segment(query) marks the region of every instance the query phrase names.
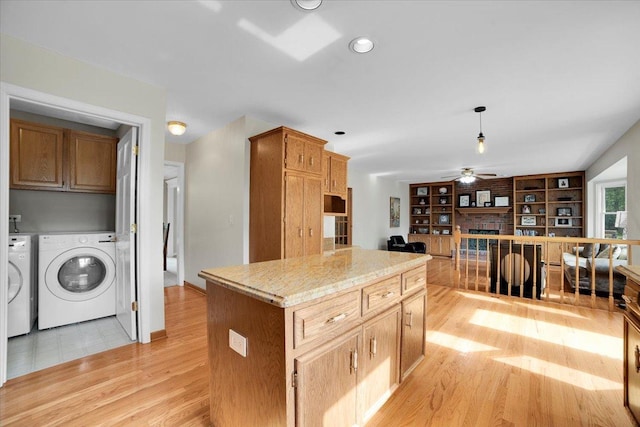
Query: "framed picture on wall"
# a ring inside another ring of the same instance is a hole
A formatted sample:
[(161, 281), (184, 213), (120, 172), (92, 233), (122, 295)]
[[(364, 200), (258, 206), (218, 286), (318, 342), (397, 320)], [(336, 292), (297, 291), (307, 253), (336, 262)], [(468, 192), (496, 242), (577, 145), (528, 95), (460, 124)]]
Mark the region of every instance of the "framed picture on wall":
[(390, 227), (394, 228), (400, 226), (400, 198), (394, 197), (390, 197)]
[(496, 196), (494, 199), (494, 206), (497, 207), (508, 207), (509, 205), (509, 197), (507, 196)]
[(459, 195), (459, 207), (469, 207), (470, 205), (471, 199), (471, 195), (469, 194), (463, 194)]
[(476, 203), (478, 207), (483, 207), (485, 206), (485, 202), (491, 202), (491, 191), (489, 190), (480, 190), (476, 191)]
[(569, 179), (567, 178), (558, 178), (558, 188), (569, 188)]

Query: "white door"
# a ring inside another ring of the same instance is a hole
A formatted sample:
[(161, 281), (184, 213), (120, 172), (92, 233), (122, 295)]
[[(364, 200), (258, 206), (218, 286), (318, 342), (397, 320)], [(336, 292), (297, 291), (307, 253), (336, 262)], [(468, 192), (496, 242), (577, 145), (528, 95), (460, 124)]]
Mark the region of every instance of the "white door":
[(133, 152), (137, 145), (137, 128), (133, 128), (118, 141), (117, 164), (116, 206), (116, 315), (119, 322), (133, 341), (137, 339), (136, 307), (133, 307), (136, 300), (136, 287), (135, 260), (136, 243), (135, 238), (135, 230), (132, 225), (136, 223), (136, 179), (137, 157)]

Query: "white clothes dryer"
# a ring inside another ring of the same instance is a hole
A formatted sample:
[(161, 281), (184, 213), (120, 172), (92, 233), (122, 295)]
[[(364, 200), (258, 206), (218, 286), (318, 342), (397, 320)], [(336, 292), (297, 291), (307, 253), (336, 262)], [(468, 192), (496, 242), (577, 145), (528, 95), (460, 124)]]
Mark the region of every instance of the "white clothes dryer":
[(38, 328), (43, 329), (115, 315), (116, 307), (115, 279), (116, 275), (115, 264), (115, 232), (102, 232), (69, 234), (44, 234), (39, 236), (39, 268), (38, 283), (39, 293)]
[(37, 254), (35, 250), (37, 245), (37, 236), (29, 234), (9, 234), (8, 261), (8, 315), (7, 320), (8, 338), (29, 333), (34, 325), (37, 315)]

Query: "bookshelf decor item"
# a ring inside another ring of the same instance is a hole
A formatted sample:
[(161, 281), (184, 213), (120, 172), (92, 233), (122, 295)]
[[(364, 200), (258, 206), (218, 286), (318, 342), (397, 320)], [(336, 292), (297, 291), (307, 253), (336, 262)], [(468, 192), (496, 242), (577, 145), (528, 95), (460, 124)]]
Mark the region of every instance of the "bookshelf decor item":
[(439, 224), (443, 224), (448, 225), (450, 222), (450, 216), (447, 214), (441, 214), (439, 217)]
[(536, 200), (536, 196), (532, 194), (528, 194), (524, 196), (524, 202), (529, 203), (535, 202)]
[(521, 219), (521, 225), (524, 226), (536, 226), (536, 217), (534, 216), (522, 216)]
[(418, 187), (416, 191), (416, 194), (419, 196), (428, 195), (428, 187)]
[(559, 207), (561, 208), (557, 208), (556, 212), (557, 216), (568, 216), (568, 217), (572, 216), (572, 208), (568, 207)]
[(572, 219), (570, 218), (556, 218), (556, 227), (572, 227)]
[(569, 179), (567, 178), (558, 178), (558, 188), (569, 188)]

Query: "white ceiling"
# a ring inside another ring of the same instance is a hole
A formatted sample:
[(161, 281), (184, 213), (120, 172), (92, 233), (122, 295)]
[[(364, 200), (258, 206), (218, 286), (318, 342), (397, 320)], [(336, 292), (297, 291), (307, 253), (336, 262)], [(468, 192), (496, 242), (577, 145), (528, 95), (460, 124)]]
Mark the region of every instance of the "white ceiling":
[[(474, 167), (478, 173), (496, 173), (503, 176), (585, 169), (640, 118), (640, 1), (350, 1), (326, 0), (315, 12), (304, 12), (292, 6), (289, 0), (267, 1), (0, 1), (0, 32), (167, 89), (167, 120), (180, 120), (189, 124), (185, 136), (167, 136), (167, 141), (187, 143), (246, 114), (277, 125), (286, 125), (330, 141), (335, 151), (351, 156), (350, 168), (412, 183), (437, 180), (464, 167)], [(349, 41), (362, 34), (376, 42), (373, 52), (362, 56), (348, 51)], [(479, 156), (474, 150), (480, 119), (472, 108), (485, 104), (481, 127), (486, 137), (487, 152)], [(333, 135), (338, 129), (347, 132), (344, 136)]]

